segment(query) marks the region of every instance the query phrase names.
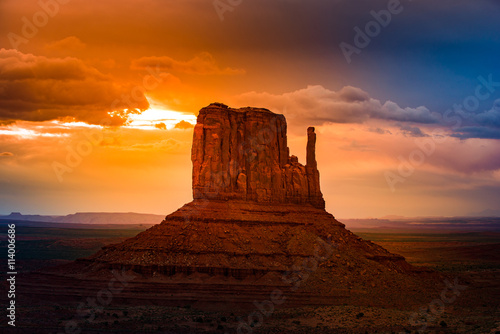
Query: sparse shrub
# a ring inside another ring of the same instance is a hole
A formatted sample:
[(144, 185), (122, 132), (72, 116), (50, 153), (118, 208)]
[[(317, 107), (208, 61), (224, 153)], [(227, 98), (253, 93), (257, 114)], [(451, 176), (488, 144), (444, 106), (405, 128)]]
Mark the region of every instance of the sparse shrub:
[(440, 324), (440, 326), (444, 328), (445, 327), (447, 327), (447, 323), (445, 321), (441, 321)]
[(356, 317), (358, 319), (359, 319), (364, 316), (364, 313), (361, 312), (357, 314)]

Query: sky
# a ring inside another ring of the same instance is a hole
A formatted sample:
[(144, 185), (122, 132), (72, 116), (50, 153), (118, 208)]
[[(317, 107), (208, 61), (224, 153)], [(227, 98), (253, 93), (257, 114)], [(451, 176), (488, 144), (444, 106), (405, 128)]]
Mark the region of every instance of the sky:
[(500, 193), (500, 56), (500, 4), (494, 0), (399, 0), (180, 0), (107, 0), (0, 0), (0, 214), (14, 213), (63, 215), (78, 212), (134, 212), (168, 214), (192, 199), (190, 154), (193, 129), (198, 111), (212, 102), (221, 102), (233, 107), (263, 107), (287, 117), (289, 150), (305, 164), (306, 128), (316, 126), (318, 167), (328, 211), (340, 218), (382, 217), (386, 215), (423, 216), (458, 216), (498, 208)]

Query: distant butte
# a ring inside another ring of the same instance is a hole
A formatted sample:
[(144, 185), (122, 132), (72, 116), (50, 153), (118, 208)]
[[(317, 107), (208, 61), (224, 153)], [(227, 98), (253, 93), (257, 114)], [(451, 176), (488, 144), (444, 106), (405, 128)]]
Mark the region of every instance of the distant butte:
[[(420, 302), (428, 302), (429, 293), (435, 290), (437, 275), (431, 271), (408, 264), (402, 256), (393, 254), (376, 244), (366, 241), (350, 232), (325, 209), (315, 154), (316, 132), (311, 126), (307, 130), (306, 165), (300, 164), (296, 156), (290, 155), (287, 145), (287, 127), (285, 117), (265, 109), (249, 108), (234, 109), (219, 103), (214, 103), (200, 110), (193, 135), (192, 162), (193, 201), (167, 216), (163, 222), (121, 243), (107, 246), (92, 256), (52, 270), (50, 276), (38, 277), (36, 286), (31, 287), (40, 295), (50, 296), (54, 290), (52, 282), (70, 280), (102, 282), (112, 278), (111, 270), (120, 270), (137, 276), (120, 298), (145, 299), (158, 304), (177, 304), (180, 300), (187, 301), (195, 306), (240, 305), (269, 297), (269, 293), (278, 287), (287, 293), (288, 305), (334, 304), (397, 305), (404, 307)], [(73, 290), (74, 282), (67, 281), (67, 289), (57, 286), (57, 291), (65, 296), (81, 293)]]

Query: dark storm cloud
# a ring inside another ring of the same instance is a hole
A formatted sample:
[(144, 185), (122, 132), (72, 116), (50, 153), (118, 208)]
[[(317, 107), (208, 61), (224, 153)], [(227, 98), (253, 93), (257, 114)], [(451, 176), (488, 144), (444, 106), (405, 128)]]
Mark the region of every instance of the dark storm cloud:
[(213, 47), (222, 50), (242, 50), (250, 52), (267, 52), (278, 59), (299, 59), (306, 68), (322, 67), (331, 77), (330, 81), (309, 81), (305, 84), (321, 84), (325, 87), (357, 86), (369, 92), (371, 96), (381, 100), (392, 100), (400, 106), (425, 106), (430, 110), (442, 113), (453, 103), (472, 93), (477, 83), (477, 77), (492, 74), (494, 78), (499, 78), (498, 55), (500, 51), (500, 7), (497, 2), (485, 0), (472, 1), (460, 0), (444, 0), (440, 1), (422, 0), (416, 1), (400, 0), (401, 12), (392, 16), (386, 27), (382, 27), (377, 35), (370, 38), (369, 44), (360, 50), (360, 54), (354, 54), (352, 63), (348, 64), (339, 45), (343, 42), (355, 45), (356, 27), (364, 31), (367, 23), (376, 21), (372, 13), (387, 11), (390, 0), (343, 0), (279, 1), (258, 0), (242, 2), (231, 11), (226, 12), (224, 21), (212, 25), (210, 32), (200, 32)]
[[(143, 68), (149, 64), (162, 64), (163, 68), (194, 74), (243, 74), (239, 61), (231, 61), (231, 67), (221, 66), (209, 55), (227, 51), (236, 59), (243, 54), (264, 54), (277, 66), (284, 60), (294, 59), (293, 66), (304, 72), (298, 84), (282, 97), (291, 100), (288, 110), (297, 105), (296, 117), (321, 122), (360, 122), (372, 118), (399, 122), (433, 124), (440, 123), (436, 112), (443, 112), (452, 102), (469, 95), (477, 83), (473, 81), (480, 75), (486, 75), (496, 68), (499, 42), (498, 29), (500, 8), (496, 2), (484, 0), (400, 1), (403, 11), (392, 17), (391, 21), (360, 55), (359, 62), (347, 66), (338, 43), (353, 43), (356, 26), (364, 29), (367, 22), (374, 20), (373, 13), (387, 9), (389, 0), (263, 0), (243, 1), (224, 14), (224, 21), (220, 21), (212, 1), (190, 0), (180, 2), (171, 0), (159, 1), (146, 0), (137, 6), (135, 1), (127, 0), (119, 1), (112, 0), (104, 3), (80, 3), (68, 8), (68, 23), (74, 17), (81, 17), (82, 7), (92, 8), (95, 17), (88, 26), (88, 36), (80, 36), (85, 42), (122, 44), (133, 50), (139, 45), (157, 46), (166, 50), (187, 50), (187, 58), (160, 51), (137, 56), (133, 66)], [(3, 95), (8, 88), (11, 95), (0, 103), (0, 117), (6, 119), (15, 118), (35, 120), (70, 115), (85, 119), (96, 114), (97, 107), (109, 111), (109, 101), (123, 93), (123, 88), (90, 67), (65, 59), (39, 70), (39, 78), (24, 78), (22, 84), (1, 80)], [(280, 77), (282, 68), (274, 72), (263, 66), (262, 73), (250, 68), (246, 74), (266, 80), (266, 75)], [(478, 116), (473, 126), (491, 126), (498, 119), (495, 113)], [(318, 67), (325, 74), (322, 79), (307, 75)], [(29, 75), (25, 70), (19, 69), (4, 76)], [(309, 84), (323, 88), (296, 90)], [(66, 43), (81, 45), (73, 38), (62, 40)], [(278, 95), (268, 94), (269, 101), (279, 99)], [(119, 34), (111, 29), (101, 29), (109, 26), (117, 26)], [(325, 61), (335, 71), (325, 70)], [(79, 91), (83, 93), (72, 96), (70, 91)], [(446, 100), (443, 109), (439, 108), (441, 100)], [(457, 94), (457, 98), (449, 100), (450, 94)]]
[(452, 136), (457, 138), (464, 139), (476, 138), (489, 139), (500, 139), (500, 133), (499, 129), (487, 127), (471, 126), (466, 126), (468, 127), (463, 127), (457, 130)]
[[(0, 49), (0, 119), (7, 120), (19, 120), (44, 121), (67, 117), (73, 117), (77, 120), (95, 124), (105, 123), (118, 125), (124, 122), (124, 119), (117, 117), (110, 118), (108, 112), (120, 107), (123, 96), (131, 95), (132, 87), (120, 84), (79, 60), (74, 58), (50, 58), (25, 54), (15, 50)], [(126, 107), (130, 108), (147, 109), (149, 105), (143, 93), (136, 95)]]
[(500, 99), (499, 99), (494, 102), (493, 108), (489, 110), (478, 114), (473, 115), (473, 121), (477, 123), (478, 124), (485, 126), (493, 127), (496, 128), (500, 133)]
[(202, 53), (187, 61), (179, 61), (167, 56), (163, 56), (159, 57), (155, 56), (143, 57), (133, 60), (131, 65), (132, 69), (158, 68), (164, 71), (169, 71), (201, 75), (236, 75), (245, 73), (244, 69), (236, 69), (227, 67), (225, 68), (220, 68), (211, 54), (207, 52), (202, 52)]
[(379, 127), (375, 128), (368, 128), (367, 131), (379, 134), (392, 134), (390, 130), (383, 129)]
[(476, 138), (491, 139), (500, 139), (500, 99), (494, 101), (492, 108), (483, 112), (475, 113), (462, 113), (463, 125), (455, 130), (453, 136), (462, 139)]
[(408, 137), (428, 137), (428, 135), (422, 132), (422, 131), (419, 127), (415, 127), (410, 125), (400, 125), (400, 129), (403, 134), (404, 135)]
[[(387, 10), (391, 0), (312, 0), (308, 1), (290, 0), (255, 0), (253, 1), (244, 1), (232, 10), (225, 12), (223, 24), (212, 26), (211, 32), (215, 32), (219, 42), (228, 42), (227, 47), (252, 48), (259, 46), (274, 49), (292, 49), (299, 51), (296, 46), (300, 43), (300, 51), (307, 52), (312, 50), (338, 48), (340, 41), (352, 42), (355, 34), (354, 27), (358, 26), (363, 30), (368, 22), (375, 20), (372, 13)], [(392, 52), (393, 48), (400, 49), (406, 48), (410, 42), (429, 45), (437, 41), (464, 41), (483, 36), (495, 36), (490, 24), (496, 22), (500, 8), (494, 1), (478, 0), (473, 2), (462, 0), (444, 0), (440, 1), (424, 0), (417, 1), (395, 0), (403, 10), (400, 14), (393, 15), (386, 31), (375, 38), (385, 41), (378, 43), (373, 43), (375, 47), (390, 47), (385, 51)], [(208, 20), (214, 19), (207, 15)]]

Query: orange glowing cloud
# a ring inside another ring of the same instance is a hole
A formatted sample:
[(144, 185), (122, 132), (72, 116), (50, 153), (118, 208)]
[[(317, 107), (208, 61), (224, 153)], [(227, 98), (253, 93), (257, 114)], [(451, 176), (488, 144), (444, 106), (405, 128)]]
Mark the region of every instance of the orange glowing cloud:
[(48, 43), (45, 47), (48, 51), (57, 53), (61, 53), (65, 54), (69, 52), (80, 52), (86, 48), (86, 44), (81, 41), (78, 37), (74, 36), (70, 36), (63, 39)]
[(143, 57), (132, 61), (132, 69), (145, 69), (149, 67), (154, 68), (159, 68), (165, 71), (169, 71), (200, 75), (240, 75), (246, 72), (242, 69), (236, 69), (228, 67), (224, 68), (219, 67), (211, 54), (207, 52), (202, 52), (191, 60), (185, 61), (179, 61), (167, 56), (157, 57)]
[(100, 72), (96, 69), (75, 58), (51, 58), (29, 54), (25, 54), (15, 50), (0, 49), (0, 72), (2, 76), (0, 83), (0, 119), (7, 120), (21, 120), (40, 121), (53, 120), (65, 117), (71, 117), (77, 120), (93, 124), (100, 124), (104, 123), (118, 125), (122, 124), (126, 121), (127, 115), (138, 110), (145, 110), (150, 106), (142, 91), (136, 92), (133, 98), (128, 100), (126, 106), (120, 113), (121, 117), (110, 117), (108, 113), (115, 111), (117, 107), (124, 107), (123, 96), (130, 96), (133, 88), (130, 84), (124, 84), (117, 82), (111, 77)]

